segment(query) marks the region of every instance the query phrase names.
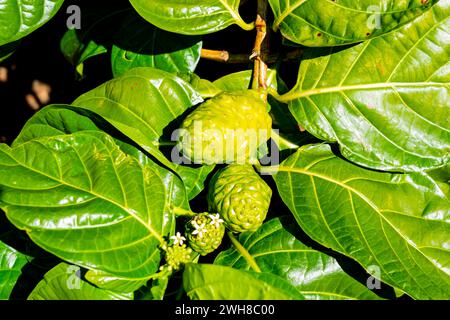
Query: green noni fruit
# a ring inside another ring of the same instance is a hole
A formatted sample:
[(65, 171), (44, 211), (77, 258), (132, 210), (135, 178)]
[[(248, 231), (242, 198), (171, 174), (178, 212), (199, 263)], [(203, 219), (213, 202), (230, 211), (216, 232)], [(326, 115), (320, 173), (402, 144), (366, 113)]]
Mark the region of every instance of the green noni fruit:
[(258, 148), (268, 141), (271, 134), (272, 119), (267, 111), (267, 105), (258, 91), (247, 90), (239, 92), (224, 92), (210, 99), (202, 104), (186, 118), (182, 124), (180, 134), (178, 138), (178, 147), (187, 158), (197, 164), (232, 163), (255, 163), (258, 157)]
[(208, 193), (208, 198), (209, 210), (218, 212), (225, 222), (227, 228), (234, 232), (241, 232), (254, 230), (261, 226), (267, 215), (270, 203), (272, 193), (271, 189), (260, 176), (256, 173), (251, 165), (230, 165), (215, 174), (210, 183)]
[(204, 213), (199, 213), (186, 223), (186, 234), (189, 246), (195, 251), (201, 255), (206, 255), (217, 249), (221, 244), (225, 231), (223, 221), (218, 214)]

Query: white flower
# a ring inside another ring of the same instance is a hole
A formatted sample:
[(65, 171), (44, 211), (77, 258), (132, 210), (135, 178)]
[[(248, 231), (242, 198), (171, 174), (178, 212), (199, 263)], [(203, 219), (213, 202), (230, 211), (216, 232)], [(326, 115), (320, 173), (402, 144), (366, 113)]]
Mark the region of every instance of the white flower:
[(183, 243), (186, 239), (185, 237), (180, 234), (180, 232), (177, 232), (176, 235), (169, 237), (174, 241), (173, 244), (175, 245), (179, 244), (180, 246), (184, 244)]
[(215, 225), (216, 228), (219, 228), (221, 223), (225, 222), (223, 221), (225, 220), (221, 219), (219, 214), (210, 214), (209, 216), (211, 219), (210, 225)]
[(200, 225), (198, 225), (196, 221), (193, 220), (192, 223), (195, 229), (192, 233), (192, 235), (198, 235), (199, 238), (202, 238), (204, 233), (208, 232), (207, 231), (206, 227), (204, 223)]

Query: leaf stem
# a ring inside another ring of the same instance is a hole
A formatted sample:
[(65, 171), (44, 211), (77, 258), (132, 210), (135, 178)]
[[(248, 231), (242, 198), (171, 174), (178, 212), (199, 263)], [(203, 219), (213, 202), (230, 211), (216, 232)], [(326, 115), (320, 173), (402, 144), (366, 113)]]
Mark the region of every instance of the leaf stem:
[(259, 173), (262, 174), (272, 175), (278, 173), (279, 169), (279, 166), (263, 166), (260, 164), (255, 164), (254, 166)]
[(178, 216), (183, 216), (192, 217), (196, 215), (198, 214), (194, 212), (193, 211), (184, 209), (179, 207), (173, 207), (173, 213)]
[(280, 144), (288, 149), (297, 149), (301, 146), (299, 146), (280, 136), (277, 132), (272, 129), (271, 136), (271, 137), (280, 148)]
[(177, 142), (175, 141), (160, 141), (155, 144), (156, 145), (161, 147), (166, 146), (176, 146), (177, 144)]
[(259, 273), (263, 272), (261, 270), (254, 259), (250, 254), (239, 242), (234, 236), (232, 232), (228, 230), (227, 234), (230, 239), (230, 240), (236, 249), (244, 258), (250, 266), (254, 271)]
[(201, 49), (201, 58), (214, 61), (221, 62), (225, 63), (229, 61), (230, 57), (230, 55), (228, 51), (224, 50), (215, 50), (205, 49)]
[[(248, 54), (234, 54), (229, 52), (225, 50), (221, 50), (201, 49), (201, 59), (209, 60), (221, 63), (232, 64), (248, 64), (250, 60)], [(266, 56), (264, 61), (268, 64), (276, 63), (280, 59), (284, 61), (296, 60), (302, 56), (303, 50), (299, 49), (295, 49), (283, 54), (281, 58), (279, 53), (275, 54), (271, 54)]]

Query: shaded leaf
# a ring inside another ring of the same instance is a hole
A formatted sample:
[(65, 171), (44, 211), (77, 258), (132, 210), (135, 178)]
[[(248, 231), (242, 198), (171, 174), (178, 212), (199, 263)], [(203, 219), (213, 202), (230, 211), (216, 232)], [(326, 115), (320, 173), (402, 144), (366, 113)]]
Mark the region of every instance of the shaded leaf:
[(88, 40), (86, 44), (81, 38), (83, 38), (76, 29), (69, 29), (64, 35), (61, 40), (60, 44), (61, 50), (63, 54), (67, 61), (71, 63), (73, 67), (75, 67), (79, 75), (83, 76), (83, 63), (90, 58), (104, 53), (108, 52), (108, 49), (103, 45), (97, 43), (93, 40)]
[(163, 300), (169, 281), (169, 277), (164, 277), (162, 278), (154, 279), (152, 282), (150, 290), (152, 296), (152, 300)]
[(152, 67), (173, 73), (194, 71), (200, 59), (200, 52), (202, 47), (202, 43), (200, 37), (193, 37), (185, 36), (161, 30), (145, 21), (138, 14), (131, 14), (123, 22), (119, 32), (115, 35), (111, 54), (112, 68), (114, 76), (119, 76), (131, 68), (140, 67)]
[(15, 41), (2, 46), (0, 46), (0, 62), (4, 61), (12, 55), (20, 44), (20, 41)]

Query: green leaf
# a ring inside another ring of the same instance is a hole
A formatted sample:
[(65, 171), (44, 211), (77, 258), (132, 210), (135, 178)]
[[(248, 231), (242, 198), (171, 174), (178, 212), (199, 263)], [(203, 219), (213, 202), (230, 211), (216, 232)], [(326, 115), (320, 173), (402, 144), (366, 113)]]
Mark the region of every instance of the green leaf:
[(338, 141), (342, 154), (349, 160), (370, 168), (397, 171), (418, 171), (444, 166), (450, 159), (450, 132), (449, 128), (450, 110), (449, 82), (450, 78), (450, 44), (448, 40), (450, 31), (450, 3), (442, 0), (422, 16), (400, 30), (339, 52), (332, 49), (323, 51), (329, 54), (315, 58), (311, 57), (312, 51), (301, 64), (297, 86), (292, 91), (281, 97), (281, 101), (288, 102), (291, 111), (301, 126), (320, 139), (328, 141)]
[[(51, 105), (42, 109), (29, 119), (16, 139), (13, 143), (13, 147), (37, 138), (68, 134), (83, 131), (102, 131), (102, 129), (109, 131), (108, 125), (104, 123), (104, 120), (92, 113), (72, 106), (64, 105)], [(166, 211), (171, 213), (173, 206), (188, 209), (189, 209), (187, 194), (183, 181), (170, 171), (158, 165), (142, 152), (135, 147), (121, 140), (115, 139), (115, 143), (119, 146), (122, 151), (138, 160), (141, 165), (147, 165), (154, 169), (164, 183), (166, 190)], [(202, 187), (207, 174), (200, 169), (197, 171), (197, 175), (187, 169), (185, 174), (183, 169), (180, 165), (180, 170), (186, 178), (186, 181), (191, 182), (188, 189), (192, 193)], [(87, 114), (77, 113), (79, 112), (84, 112)], [(208, 170), (206, 166), (203, 170)]]
[(19, 252), (0, 241), (0, 300), (4, 300), (8, 299), (17, 281), (21, 274), (21, 270), (27, 263), (29, 259), (27, 256)]
[[(66, 105), (51, 105), (42, 109), (33, 116), (25, 125), (17, 138), (13, 143), (13, 147), (34, 139), (42, 137), (47, 137), (73, 133), (83, 131), (95, 131), (108, 130), (107, 126), (104, 121), (94, 114), (81, 109)], [(184, 183), (180, 178), (170, 171), (158, 165), (142, 152), (135, 147), (125, 142), (115, 139), (115, 143), (119, 146), (122, 151), (138, 160), (141, 165), (146, 166), (150, 166), (159, 176), (163, 182), (166, 190), (166, 199), (165, 212), (168, 216), (172, 216), (173, 207), (177, 207), (188, 210), (190, 209), (187, 196), (187, 191), (190, 191), (190, 195), (203, 188), (204, 179), (206, 179), (207, 173), (200, 169), (194, 172), (188, 170), (184, 171), (182, 167), (179, 168), (188, 183), (190, 182), (189, 187), (185, 187)], [(76, 112), (85, 111), (85, 115)], [(208, 167), (204, 167), (203, 170), (208, 170)]]
[(26, 123), (17, 137), (12, 144), (12, 147), (16, 147), (22, 144), (38, 138), (48, 137), (74, 133), (82, 131), (100, 131), (100, 129), (93, 120), (76, 112), (70, 108), (74, 109), (75, 108), (67, 105), (51, 105), (42, 109), (33, 115)]
[(123, 22), (119, 31), (115, 36), (111, 54), (112, 68), (114, 76), (118, 76), (135, 67), (152, 67), (173, 73), (184, 72), (193, 72), (199, 62), (202, 45), (202, 40), (198, 37), (185, 36), (161, 30), (150, 24), (134, 13), (126, 18)]
[(273, 26), (275, 30), (279, 29), (284, 37), (293, 42), (312, 47), (321, 46), (332, 46), (358, 42), (373, 38), (396, 29), (420, 15), (438, 0), (425, 1), (421, 0), (410, 0), (406, 1), (388, 0), (375, 1), (371, 0), (335, 0), (268, 0), (275, 16), (275, 20)]
[(239, 14), (239, 8), (240, 0), (185, 0), (180, 2), (179, 0), (154, 0), (150, 1), (144, 0), (129, 0), (138, 13), (146, 20), (161, 29), (177, 33), (189, 35), (198, 35), (212, 33), (223, 29), (235, 23), (245, 30), (252, 30), (254, 27), (254, 23), (248, 24), (243, 21)]
[(89, 270), (85, 276), (86, 280), (87, 280), (99, 288), (115, 292), (122, 293), (131, 293), (135, 291), (147, 283), (147, 279), (139, 280), (131, 280), (127, 278), (123, 278), (119, 277), (106, 273), (102, 271), (94, 270)]
[[(238, 72), (229, 74), (220, 78), (213, 82), (214, 86), (224, 91), (237, 91), (249, 89), (251, 85), (252, 77), (252, 70), (246, 70)], [(277, 75), (276, 70), (269, 69), (267, 72), (267, 81), (266, 83), (267, 87), (276, 91), (278, 90)]]
[[(292, 225), (296, 223), (287, 217), (272, 219), (254, 232), (242, 233), (239, 238), (239, 242), (258, 266), (261, 271), (274, 274), (283, 278), (294, 286), (308, 299), (332, 300), (337, 299), (379, 299), (379, 297), (363, 285), (344, 272), (336, 260), (329, 256), (305, 245), (292, 233)], [(222, 251), (215, 260), (215, 264), (224, 265), (243, 270), (250, 270), (250, 263), (239, 251), (232, 247), (226, 251)]]
[(77, 30), (73, 29), (69, 29), (64, 35), (62, 39), (60, 44), (61, 50), (66, 60), (70, 62), (76, 69), (79, 75), (83, 76), (83, 63), (90, 58), (104, 53), (108, 52), (108, 49), (104, 46), (95, 42), (94, 40), (90, 40), (85, 43), (81, 34)]
[[(188, 83), (174, 75), (154, 68), (135, 68), (130, 70), (123, 75), (106, 83), (79, 97), (73, 104), (74, 105), (98, 114), (149, 153), (164, 165), (180, 175), (185, 182), (188, 194), (193, 197), (202, 189), (204, 180), (213, 167), (201, 168), (182, 167), (174, 164), (167, 159), (159, 149), (160, 139), (163, 135), (166, 128), (191, 107), (203, 101), (201, 97)], [(196, 184), (190, 184), (193, 180)]]
[(18, 228), (26, 231), (33, 241), (46, 250), (63, 259), (90, 269), (99, 270), (118, 276), (138, 280), (150, 277), (158, 270), (160, 259), (159, 246), (163, 241), (163, 237), (173, 230), (173, 215), (165, 210), (166, 192), (164, 185), (157, 173), (149, 166), (142, 165), (134, 158), (121, 151), (112, 138), (103, 133), (83, 131), (68, 135), (38, 138), (10, 148), (0, 144), (0, 206), (6, 213), (9, 220)]
[(178, 76), (187, 82), (205, 99), (213, 97), (223, 91), (214, 85), (211, 81), (204, 79), (202, 79), (197, 75), (193, 73), (178, 73)]
[(216, 265), (202, 264), (187, 264), (183, 276), (183, 286), (189, 298), (195, 300), (303, 300), (304, 298), (295, 288), (282, 278), (268, 273), (258, 273), (234, 269), (230, 267)]
[(429, 172), (430, 177), (432, 177), (436, 182), (439, 186), (442, 191), (450, 201), (450, 163), (446, 166)]
[(169, 281), (169, 277), (162, 277), (164, 278), (159, 278), (152, 280), (152, 282), (150, 290), (152, 298), (152, 300), (163, 300)]
[(401, 174), (382, 173), (368, 170), (355, 166), (334, 155), (327, 144), (306, 146), (302, 148), (283, 162), (276, 170), (275, 180), (281, 197), (292, 212), (302, 229), (313, 239), (321, 244), (356, 260), (367, 270), (374, 266), (379, 269), (382, 281), (400, 289), (412, 297), (418, 299), (450, 299), (450, 253), (448, 249), (448, 241), (450, 237), (450, 203), (437, 184), (429, 177), (423, 173)]
[(64, 34), (60, 44), (61, 50), (65, 57), (76, 69), (79, 75), (83, 77), (84, 67), (84, 62), (93, 57), (110, 51), (113, 44), (116, 40), (114, 35), (117, 31), (117, 26), (124, 18), (128, 14), (135, 11), (125, 2), (110, 2), (107, 7), (103, 2), (93, 1), (80, 4), (80, 9), (82, 13), (82, 24), (81, 29), (69, 30)]
[(63, 0), (30, 0), (25, 2), (13, 0), (7, 0), (2, 2), (0, 9), (0, 19), (1, 23), (0, 34), (0, 46), (20, 39), (24, 37), (40, 27), (53, 17), (59, 9), (63, 3)]
[[(172, 74), (153, 68), (136, 68), (130, 70), (123, 75), (104, 84), (80, 96), (72, 105), (89, 110), (99, 115), (159, 160), (164, 157), (159, 150), (159, 140), (166, 126), (176, 119), (189, 108), (203, 101), (199, 94), (186, 82)], [(165, 165), (173, 166), (167, 161), (162, 160)]]
[(204, 165), (197, 168), (193, 168), (181, 165), (176, 165), (175, 170), (184, 182), (187, 194), (188, 199), (191, 200), (195, 198), (205, 187), (205, 182), (208, 176), (214, 169), (216, 165)]
[(96, 288), (80, 278), (80, 271), (79, 267), (64, 263), (60, 263), (55, 267), (45, 274), (44, 279), (40, 281), (33, 291), (32, 291), (27, 300), (133, 300), (133, 294), (120, 294), (109, 291)]

